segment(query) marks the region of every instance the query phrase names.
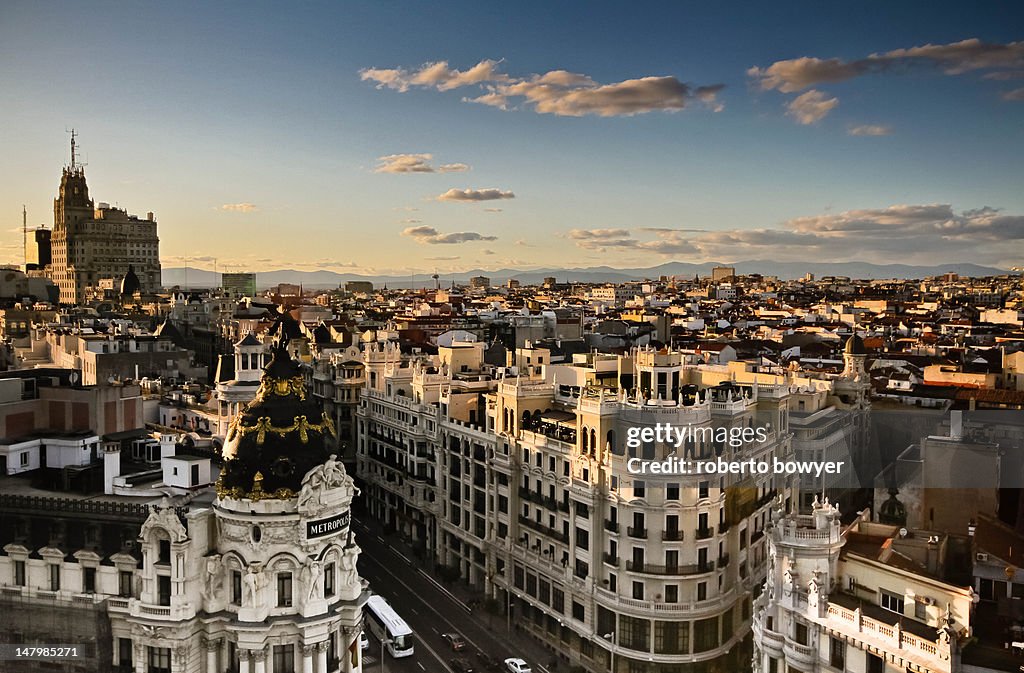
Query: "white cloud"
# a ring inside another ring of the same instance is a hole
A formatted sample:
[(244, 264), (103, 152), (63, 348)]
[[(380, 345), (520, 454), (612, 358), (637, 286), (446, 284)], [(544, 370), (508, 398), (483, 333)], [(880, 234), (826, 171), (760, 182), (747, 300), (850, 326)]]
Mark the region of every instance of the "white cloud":
[(227, 212), (246, 213), (251, 213), (256, 212), (259, 210), (257, 206), (251, 203), (243, 202), (244, 203), (224, 204), (219, 207), (219, 210)]
[[(989, 43), (974, 38), (952, 43), (938, 45), (930, 44), (875, 53), (858, 59), (803, 57), (777, 61), (766, 67), (750, 67), (747, 73), (762, 90), (775, 90), (786, 93), (808, 92), (788, 104), (789, 114), (803, 124), (811, 124), (825, 116), (831, 110), (813, 106), (803, 97), (815, 91), (813, 87), (840, 82), (875, 73), (892, 72), (904, 73), (918, 67), (937, 69), (947, 75), (959, 75), (982, 70), (990, 71), (981, 76), (987, 79), (1004, 80), (1017, 78), (1024, 68), (1024, 41), (1004, 43)], [(839, 99), (832, 98), (833, 108)], [(860, 135), (885, 135), (865, 133)]]
[(408, 227), (402, 231), (402, 235), (412, 238), (418, 242), (426, 244), (454, 244), (475, 241), (493, 241), (498, 239), (494, 236), (488, 236), (475, 232), (466, 232), (444, 233), (439, 232), (435, 228), (427, 226)]
[(1003, 100), (1010, 101), (1024, 101), (1024, 88), (1020, 88), (1004, 92), (1001, 96)]
[(362, 80), (375, 82), (378, 88), (389, 88), (403, 93), (413, 87), (430, 88), (443, 91), (475, 85), (482, 90), (479, 95), (462, 97), (462, 101), (477, 103), (505, 110), (519, 102), (539, 113), (563, 116), (629, 116), (656, 111), (679, 111), (696, 100), (719, 112), (723, 106), (717, 98), (723, 84), (693, 87), (672, 76), (650, 76), (602, 84), (583, 74), (560, 70), (520, 77), (513, 77), (497, 71), (498, 61), (485, 60), (465, 71), (451, 69), (446, 61), (428, 63), (415, 70), (370, 68), (359, 71)]
[[(822, 84), (838, 82), (867, 74), (892, 70), (896, 67), (923, 65), (936, 67), (949, 75), (957, 75), (978, 70), (1015, 70), (1024, 67), (1024, 42), (988, 43), (975, 38), (942, 45), (929, 44), (903, 49), (897, 49), (849, 61), (836, 58), (825, 59), (806, 57), (778, 61), (765, 68), (751, 67), (747, 73), (765, 90), (778, 90), (785, 93), (793, 93)], [(986, 77), (998, 77), (993, 72)]]
[(515, 194), (511, 191), (504, 191), (496, 188), (474, 189), (459, 189), (453, 188), (435, 198), (439, 201), (470, 202), (476, 202), (507, 199), (511, 199), (515, 198)]
[(791, 116), (796, 119), (798, 123), (805, 125), (815, 124), (829, 114), (839, 103), (838, 98), (828, 98), (820, 91), (812, 89), (802, 94), (787, 104), (787, 115)]
[(891, 135), (892, 131), (891, 127), (883, 125), (859, 125), (848, 128), (847, 134), (853, 136), (884, 136)]
[[(784, 261), (797, 261), (823, 255), (838, 261), (853, 260), (879, 262), (925, 263), (964, 261), (1002, 265), (1024, 254), (1024, 215), (1010, 215), (991, 207), (956, 212), (950, 204), (925, 204), (921, 205), (895, 205), (884, 208), (855, 210), (794, 218), (786, 221), (776, 228), (737, 229), (714, 231), (675, 230), (664, 228), (637, 229), (656, 237), (648, 240), (633, 237), (630, 231), (622, 229), (569, 230), (568, 236), (579, 247), (592, 250), (627, 249), (667, 256), (685, 255), (693, 259), (727, 259), (736, 260), (768, 258)], [(971, 258), (964, 260), (964, 250), (971, 250)]]
[(378, 157), (378, 163), (373, 172), (382, 173), (422, 173), (445, 172), (457, 172), (466, 171), (471, 168), (465, 163), (456, 163), (444, 164), (435, 168), (430, 164), (434, 155), (427, 153), (418, 154), (397, 154)]

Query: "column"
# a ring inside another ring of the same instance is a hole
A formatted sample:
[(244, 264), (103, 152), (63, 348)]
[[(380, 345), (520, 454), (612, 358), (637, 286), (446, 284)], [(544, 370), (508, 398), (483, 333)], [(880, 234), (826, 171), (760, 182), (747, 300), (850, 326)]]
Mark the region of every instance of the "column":
[(328, 641), (322, 641), (316, 644), (317, 656), (317, 660), (316, 673), (328, 673), (328, 668), (327, 655), (328, 645)]
[(313, 664), (313, 656), (316, 649), (316, 644), (303, 644), (301, 648), (303, 660), (302, 665), (302, 669), (303, 673), (314, 673)]
[(359, 653), (358, 656), (361, 662), (362, 656), (362, 652), (358, 641), (359, 629), (351, 627), (343, 627), (338, 635), (341, 645), (340, 649), (341, 655), (341, 663), (340, 670), (344, 673), (350, 673), (355, 670), (352, 664), (352, 653), (350, 649), (355, 641), (354, 646)]
[(207, 654), (206, 659), (206, 673), (218, 673), (218, 655), (220, 647), (220, 639), (206, 639), (204, 644), (205, 644)]
[(267, 652), (266, 647), (252, 651), (252, 655), (255, 662), (254, 669), (254, 673), (266, 673), (266, 668), (265, 663)]
[(239, 659), (239, 669), (240, 673), (250, 673), (250, 659), (251, 651), (247, 649), (241, 649), (238, 651)]

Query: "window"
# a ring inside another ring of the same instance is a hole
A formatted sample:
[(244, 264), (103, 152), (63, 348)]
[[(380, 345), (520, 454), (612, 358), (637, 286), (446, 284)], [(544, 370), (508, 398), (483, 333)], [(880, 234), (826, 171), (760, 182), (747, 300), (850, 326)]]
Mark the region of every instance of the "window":
[(29, 452), (22, 452), (20, 455), (20, 463), (22, 467), (29, 465)]
[(578, 602), (573, 601), (572, 606), (572, 615), (574, 619), (581, 622), (585, 621), (585, 610), (584, 605)]
[(552, 591), (552, 607), (560, 614), (564, 613), (564, 593), (561, 589), (553, 588)]
[(830, 666), (840, 670), (845, 670), (845, 665), (846, 643), (842, 640), (835, 637), (830, 637)]
[(927, 621), (927, 607), (926, 603), (922, 600), (918, 599), (919, 600), (915, 600), (915, 619), (923, 621)]
[(632, 584), (632, 598), (639, 600), (644, 600), (644, 583), (641, 581), (634, 581)]
[(718, 618), (701, 619), (694, 622), (694, 652), (704, 652), (718, 647)]
[(118, 669), (129, 672), (133, 670), (133, 663), (132, 642), (130, 638), (118, 638)]
[(83, 593), (95, 593), (96, 568), (86, 567), (83, 570)]
[(171, 594), (171, 579), (169, 575), (158, 575), (157, 579), (158, 599), (158, 604), (164, 606), (169, 606), (171, 602), (170, 600)]
[(133, 593), (133, 575), (131, 571), (119, 571), (119, 596), (124, 597), (131, 597)]
[(885, 660), (870, 652), (866, 652), (866, 673), (885, 673)]
[(282, 572), (277, 574), (277, 607), (292, 607), (292, 576), (291, 572)]
[(904, 597), (882, 590), (880, 593), (880, 604), (883, 608), (899, 614), (903, 614), (904, 604)]
[(697, 585), (697, 594), (696, 601), (703, 601), (707, 599), (707, 582), (699, 582)]
[(171, 669), (171, 653), (169, 648), (159, 648), (151, 646), (147, 648), (148, 673), (170, 673)]
[(238, 570), (233, 570), (231, 574), (231, 602), (236, 605), (241, 605), (242, 599), (242, 573)]
[(665, 585), (665, 603), (678, 603), (678, 586), (673, 584)]
[(273, 651), (273, 669), (274, 673), (295, 673), (294, 662), (294, 644), (282, 645), (274, 646)]
[(25, 561), (14, 561), (14, 586), (26, 586), (26, 566)]
[(702, 499), (709, 497), (709, 481), (701, 481), (698, 485), (698, 497)]
[(61, 569), (59, 564), (49, 564), (49, 583), (51, 591), (59, 591), (61, 587), (60, 581), (61, 577), (60, 573)]
[(325, 566), (324, 573), (324, 596), (329, 597), (334, 595), (335, 591), (334, 585), (335, 581), (335, 563), (330, 563)]
[(166, 564), (170, 564), (170, 540), (159, 540), (159, 553), (157, 563)]
[(646, 619), (631, 617), (622, 614), (619, 619), (620, 625), (618, 643), (620, 646), (635, 650), (645, 651), (649, 650), (650, 644), (650, 621)]
[(634, 480), (633, 485), (633, 494), (635, 498), (641, 498), (645, 497), (645, 482), (641, 480)]
[(801, 645), (808, 645), (808, 628), (807, 624), (800, 622), (794, 622), (794, 641)]
[(678, 483), (668, 483), (666, 489), (666, 500), (674, 501), (678, 501), (680, 496), (680, 487)]
[(589, 550), (589, 532), (586, 530), (576, 526), (575, 531), (575, 539), (576, 547), (583, 550)]
[(684, 654), (688, 652), (689, 646), (689, 633), (690, 627), (689, 622), (665, 621), (655, 621), (654, 646), (656, 653), (677, 654)]

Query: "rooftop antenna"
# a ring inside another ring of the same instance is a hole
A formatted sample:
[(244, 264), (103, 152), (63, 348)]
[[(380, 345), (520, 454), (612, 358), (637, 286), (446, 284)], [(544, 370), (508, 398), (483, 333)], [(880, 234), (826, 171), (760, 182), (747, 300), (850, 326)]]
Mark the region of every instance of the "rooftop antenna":
[(27, 208), (23, 203), (23, 254), (25, 267), (25, 271), (28, 271), (27, 264), (28, 266), (27, 256), (28, 258), (27, 237)]

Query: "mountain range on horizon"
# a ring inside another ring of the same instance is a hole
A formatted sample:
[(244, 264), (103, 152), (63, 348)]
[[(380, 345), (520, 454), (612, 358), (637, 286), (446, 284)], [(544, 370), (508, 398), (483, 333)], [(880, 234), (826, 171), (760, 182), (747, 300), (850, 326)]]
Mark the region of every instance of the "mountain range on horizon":
[[(1007, 270), (968, 263), (953, 263), (924, 266), (903, 264), (876, 264), (864, 262), (779, 262), (768, 260), (750, 260), (731, 264), (671, 262), (645, 268), (617, 268), (606, 266), (566, 269), (546, 268), (525, 270), (504, 268), (497, 270), (476, 269), (440, 276), (441, 285), (466, 282), (474, 276), (487, 276), (495, 286), (514, 279), (526, 285), (540, 284), (545, 277), (554, 277), (560, 282), (616, 283), (657, 278), (661, 276), (709, 276), (714, 266), (733, 266), (738, 274), (758, 274), (778, 277), (785, 280), (800, 278), (809, 272), (819, 278), (823, 276), (844, 276), (856, 279), (915, 279), (950, 273), (971, 277), (1003, 275)], [(371, 281), (377, 287), (385, 285), (396, 288), (421, 287), (432, 284), (431, 275), (421, 274), (404, 276), (343, 273), (325, 270), (305, 271), (290, 269), (257, 272), (257, 287), (266, 288), (282, 283), (300, 284), (311, 289), (335, 288), (347, 281)], [(165, 287), (199, 288), (220, 285), (220, 273), (192, 267), (165, 267), (162, 271), (162, 282)]]

